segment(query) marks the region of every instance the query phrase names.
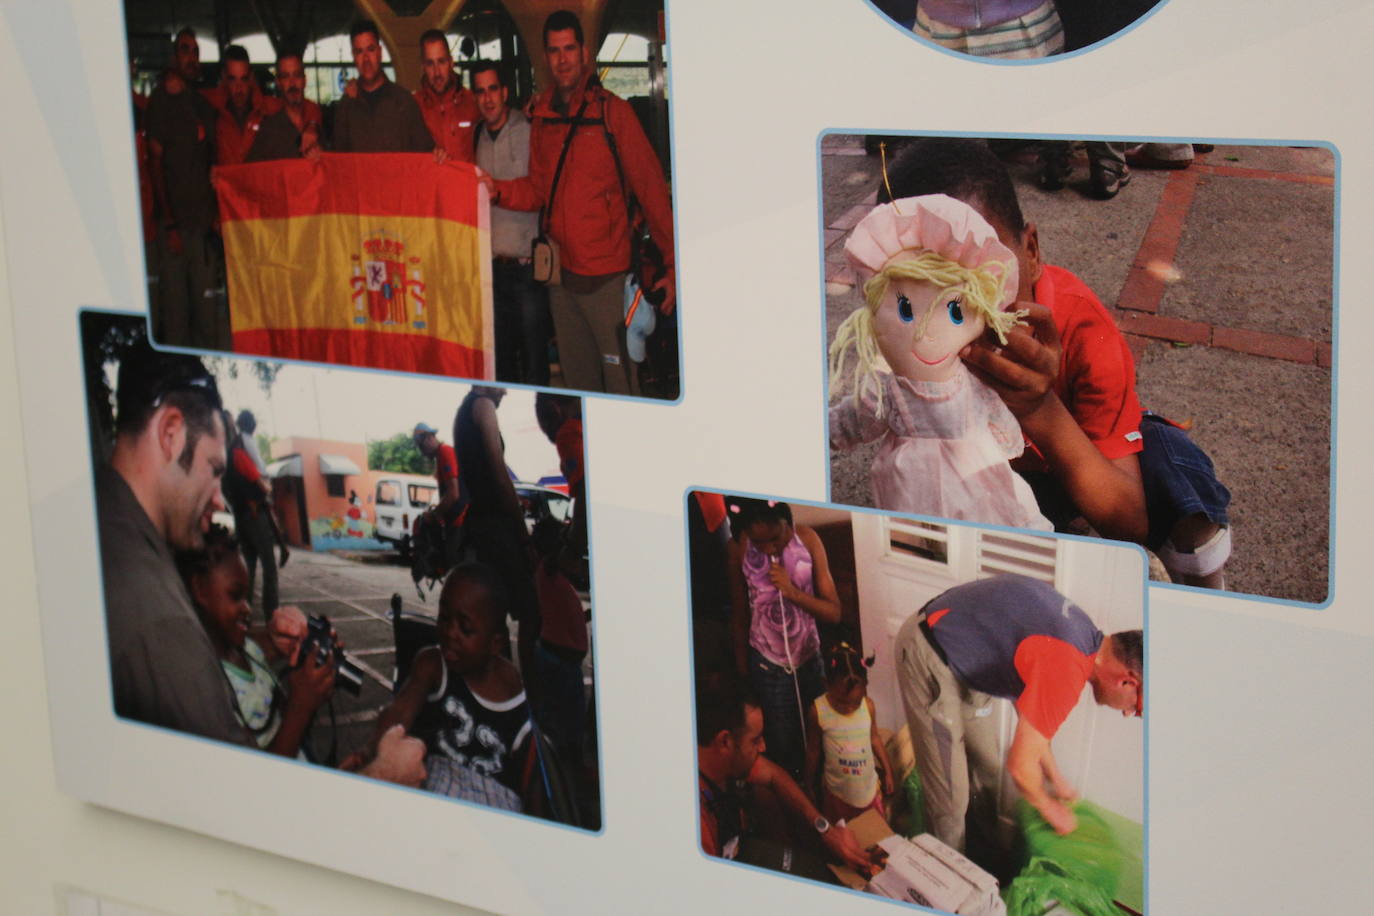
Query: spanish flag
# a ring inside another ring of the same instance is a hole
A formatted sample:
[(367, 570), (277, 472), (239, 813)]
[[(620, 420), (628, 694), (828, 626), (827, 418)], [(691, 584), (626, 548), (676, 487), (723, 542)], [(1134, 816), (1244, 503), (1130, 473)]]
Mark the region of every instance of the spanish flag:
[(221, 167), (215, 170), (225, 248), (233, 344), (236, 353), (484, 379), (494, 378), (489, 206), (487, 194), (470, 163), (436, 163), (430, 154), (324, 154), (319, 161), (285, 160)]

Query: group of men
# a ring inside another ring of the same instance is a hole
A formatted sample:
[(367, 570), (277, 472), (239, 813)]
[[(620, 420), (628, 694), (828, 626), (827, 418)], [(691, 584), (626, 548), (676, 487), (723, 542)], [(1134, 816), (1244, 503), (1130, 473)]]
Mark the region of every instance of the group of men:
[[(383, 70), (380, 31), (373, 21), (358, 20), (349, 31), (356, 76), (329, 116), (304, 95), (305, 73), (301, 48), (282, 48), (276, 62), (277, 97), (266, 96), (255, 82), (248, 54), (239, 45), (226, 48), (219, 87), (200, 89), (199, 48), (194, 31), (185, 28), (175, 36), (173, 65), (146, 103), (138, 100), (147, 150), (145, 219), (158, 228), (153, 236), (159, 287), (154, 303), (154, 332), (160, 343), (232, 350), (228, 312), (211, 286), (218, 270), (218, 209), (211, 181), (211, 166), (338, 153), (431, 152), (436, 160), (475, 163), (492, 199), (491, 234), (497, 379), (544, 385), (550, 382), (550, 337), (555, 335), (566, 388), (638, 395), (638, 376), (626, 342), (626, 279), (645, 228), (663, 258), (663, 267), (643, 291), (663, 316), (672, 316), (676, 300), (671, 196), (658, 158), (629, 104), (600, 86), (578, 16), (562, 9), (547, 18), (542, 37), (552, 82), (529, 103), (530, 117), (510, 104), (510, 80), (501, 64), (482, 60), (468, 67), (473, 88), (464, 87), (443, 31), (429, 30), (420, 39), (424, 83), (414, 94), (393, 83)], [(559, 278), (548, 286), (535, 281), (532, 251), (536, 239), (545, 239), (558, 249)]]

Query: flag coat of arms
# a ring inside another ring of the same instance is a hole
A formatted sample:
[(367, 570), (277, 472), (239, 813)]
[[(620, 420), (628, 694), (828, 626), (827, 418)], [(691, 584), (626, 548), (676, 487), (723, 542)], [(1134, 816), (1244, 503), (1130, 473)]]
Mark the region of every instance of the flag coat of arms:
[(323, 154), (317, 163), (299, 159), (220, 167), (215, 170), (226, 256), (227, 291), (236, 353), (484, 379), (494, 378), (489, 206), (486, 192), (470, 163), (435, 163), (431, 154)]

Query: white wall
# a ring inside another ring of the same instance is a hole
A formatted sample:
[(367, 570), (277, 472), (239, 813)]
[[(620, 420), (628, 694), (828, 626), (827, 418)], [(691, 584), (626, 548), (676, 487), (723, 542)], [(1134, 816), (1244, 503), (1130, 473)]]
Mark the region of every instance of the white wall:
[[(1123, 718), (1119, 712), (1093, 704), (1090, 690), (1086, 690), (1076, 709), (1061, 727), (1053, 745), (1056, 758), (1067, 777), (1086, 798), (1135, 821), (1143, 822), (1143, 767), (1145, 759), (1145, 728), (1142, 720)], [(1057, 588), (1074, 600), (1104, 633), (1144, 627), (1144, 558), (1139, 550), (1097, 542), (1065, 541), (1061, 550), (1061, 578)]]
[(848, 520), (849, 514), (846, 510), (820, 506), (789, 504), (792, 511), (794, 523), (808, 526), (813, 528), (833, 523), (842, 523)]

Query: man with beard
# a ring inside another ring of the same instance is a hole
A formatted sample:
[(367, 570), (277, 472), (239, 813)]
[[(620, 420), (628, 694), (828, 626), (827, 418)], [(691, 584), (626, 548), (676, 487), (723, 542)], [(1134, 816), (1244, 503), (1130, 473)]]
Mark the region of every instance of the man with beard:
[(626, 273), (633, 269), (629, 199), (636, 199), (665, 262), (663, 276), (646, 292), (664, 315), (672, 315), (676, 298), (671, 201), (660, 163), (629, 104), (600, 86), (578, 17), (567, 9), (550, 13), (543, 28), (544, 51), (554, 84), (534, 98), (528, 177), (494, 182), (494, 205), (516, 210), (544, 211), (543, 230), (559, 246), (561, 284), (549, 289), (550, 305), (564, 377), (569, 388), (623, 394), (638, 394), (638, 383), (626, 344), (624, 294)]
[[(172, 551), (203, 550), (212, 513), (223, 508), (219, 487), (226, 463), (222, 404), (215, 380), (197, 357), (156, 351), (141, 341), (120, 359), (116, 396), (115, 442), (108, 464), (97, 471), (97, 510), (113, 701), (119, 716), (256, 749), (255, 736), (236, 714), (237, 702), (213, 646), (177, 570)], [(423, 744), (395, 730), (382, 738), (376, 758), (361, 773), (379, 779), (417, 786), (424, 779)]]
[(278, 111), (263, 118), (245, 161), (254, 162), (302, 157), (316, 159), (320, 155), (321, 109), (316, 103), (305, 98), (305, 73), (301, 50), (293, 47), (285, 50), (278, 56), (276, 78), (282, 106)]
[(844, 822), (830, 823), (784, 769), (764, 756), (763, 715), (757, 699), (728, 684), (702, 684), (696, 694), (697, 755), (699, 786), (700, 837), (703, 851), (710, 856), (725, 858), (823, 881), (835, 880), (807, 846), (779, 842), (759, 835), (754, 825), (755, 792), (762, 790), (774, 797), (781, 808), (792, 813), (796, 822), (810, 824), (817, 832), (819, 843), (830, 858), (869, 876), (876, 866)]
[(454, 70), (453, 61), (446, 36), (438, 28), (425, 31), (420, 40), (424, 75), (421, 88), (414, 93), (427, 127), (434, 140), (434, 150), (437, 161), (472, 162), (474, 157), (474, 131), (479, 119), (478, 105), (472, 92), (462, 86), (461, 78)]
[(207, 634), (194, 611), (173, 559), (173, 551), (201, 549), (212, 512), (221, 508), (220, 480), (225, 468), (225, 433), (216, 383), (196, 357), (155, 352), (144, 343), (121, 359), (116, 397), (116, 439), (108, 466), (97, 471), (97, 503), (113, 694), (116, 714), (233, 743), (253, 744), (253, 736), (233, 714), (234, 702)]

